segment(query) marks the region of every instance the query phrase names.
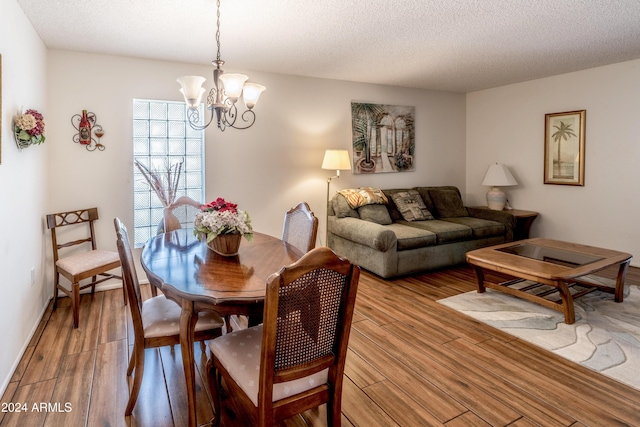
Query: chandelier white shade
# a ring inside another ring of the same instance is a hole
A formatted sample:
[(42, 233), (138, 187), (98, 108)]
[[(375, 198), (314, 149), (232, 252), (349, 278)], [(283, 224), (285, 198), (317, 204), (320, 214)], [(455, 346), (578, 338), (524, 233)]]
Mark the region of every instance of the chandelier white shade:
[(504, 186), (510, 186), (519, 185), (506, 165), (496, 163), (491, 165), (490, 166), (485, 175), (482, 185), (488, 186), (492, 186), (492, 187), (487, 194), (487, 204), (490, 210), (503, 210), (506, 203), (506, 196), (504, 192), (497, 187)]
[[(220, 49), (220, 1), (217, 0), (217, 29), (216, 33), (217, 49), (217, 59), (211, 62), (215, 67), (213, 74), (213, 87), (209, 92), (206, 101), (210, 116), (206, 124), (201, 123), (199, 107), (206, 89), (202, 87), (206, 79), (200, 76), (184, 76), (177, 79), (188, 108), (187, 117), (192, 129), (204, 129), (210, 125), (215, 117), (218, 128), (223, 131), (228, 127), (239, 129), (247, 129), (255, 123), (255, 114), (253, 109), (265, 87), (255, 83), (247, 83), (248, 76), (241, 74), (225, 74), (221, 67), (225, 62), (221, 60)], [(238, 116), (237, 103), (242, 95), (247, 110)], [(243, 121), (236, 124), (238, 117)]]
[(200, 76), (184, 76), (177, 79), (181, 86), (180, 92), (182, 93), (189, 108), (197, 108), (201, 102), (202, 95), (204, 94), (205, 90), (202, 86), (206, 79)]

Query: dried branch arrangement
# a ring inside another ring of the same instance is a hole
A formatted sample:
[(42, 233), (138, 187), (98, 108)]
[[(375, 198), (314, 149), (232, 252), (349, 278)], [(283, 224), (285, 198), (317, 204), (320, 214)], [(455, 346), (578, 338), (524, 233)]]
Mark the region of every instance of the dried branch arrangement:
[(163, 171), (157, 168), (151, 169), (137, 160), (133, 162), (143, 175), (149, 185), (155, 192), (164, 207), (168, 207), (175, 201), (177, 193), (178, 185), (182, 169), (183, 161), (171, 164), (167, 158)]

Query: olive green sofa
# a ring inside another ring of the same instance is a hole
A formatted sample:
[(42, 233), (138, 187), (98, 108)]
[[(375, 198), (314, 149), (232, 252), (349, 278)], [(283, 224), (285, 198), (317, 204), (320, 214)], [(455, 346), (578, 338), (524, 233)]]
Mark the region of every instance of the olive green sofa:
[[(382, 190), (387, 199), (354, 207), (350, 205), (351, 200), (338, 192), (328, 204), (328, 246), (338, 254), (367, 270), (384, 278), (388, 278), (456, 265), (465, 262), (466, 252), (477, 248), (504, 243), (514, 239), (515, 218), (506, 212), (464, 207), (459, 189), (453, 186), (433, 187), (416, 187), (409, 189)], [(411, 211), (419, 213), (412, 217)]]

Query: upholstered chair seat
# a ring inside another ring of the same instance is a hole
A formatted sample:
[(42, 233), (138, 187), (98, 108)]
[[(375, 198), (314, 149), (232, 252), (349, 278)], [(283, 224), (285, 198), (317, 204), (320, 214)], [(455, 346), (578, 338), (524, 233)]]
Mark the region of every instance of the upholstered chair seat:
[[(257, 326), (230, 333), (211, 341), (209, 345), (212, 354), (234, 379), (251, 400), (255, 406), (258, 406), (258, 392), (263, 324)], [(313, 389), (320, 384), (325, 384), (328, 380), (328, 368), (319, 372), (296, 380), (274, 384), (273, 389), (273, 402)]]
[[(142, 302), (141, 313), (144, 334), (144, 338), (152, 338), (176, 335), (179, 335), (181, 308), (176, 302), (167, 299), (163, 294), (146, 300)], [(200, 312), (198, 320), (195, 327), (195, 332), (217, 329), (223, 327), (223, 321), (218, 315), (207, 312)]]
[(89, 272), (97, 268), (109, 265), (115, 263), (119, 263), (119, 257), (117, 252), (100, 250), (93, 250), (86, 252), (80, 253), (60, 259), (56, 262), (57, 267), (75, 276), (84, 272)]

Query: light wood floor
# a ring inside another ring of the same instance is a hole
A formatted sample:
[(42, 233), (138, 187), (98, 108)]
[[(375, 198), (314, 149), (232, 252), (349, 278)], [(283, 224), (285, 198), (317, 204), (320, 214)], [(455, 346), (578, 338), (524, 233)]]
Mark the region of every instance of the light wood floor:
[[(366, 272), (362, 275), (349, 347), (343, 398), (343, 425), (368, 427), (393, 425), (408, 426), (632, 426), (640, 426), (640, 392), (546, 352), (440, 305), (435, 300), (475, 289), (475, 276), (467, 266), (386, 282)], [(181, 427), (186, 425), (184, 381), (179, 347), (147, 351), (143, 386), (132, 418), (122, 416), (129, 393), (125, 374), (132, 336), (127, 309), (123, 304), (121, 290), (115, 290), (82, 296), (79, 328), (74, 331), (68, 298), (63, 298), (55, 312), (49, 307), (2, 399), (4, 410), (8, 402), (26, 404), (27, 412), (0, 413), (0, 426), (126, 426)], [(283, 422), (281, 426), (325, 426), (323, 407)], [(198, 421), (205, 424), (212, 415), (210, 400), (203, 381), (198, 379)], [(241, 412), (230, 402), (231, 409), (223, 413), (223, 425), (245, 425)], [(627, 284), (640, 284), (640, 269), (631, 268)], [(196, 343), (199, 373), (203, 373), (205, 359)]]

